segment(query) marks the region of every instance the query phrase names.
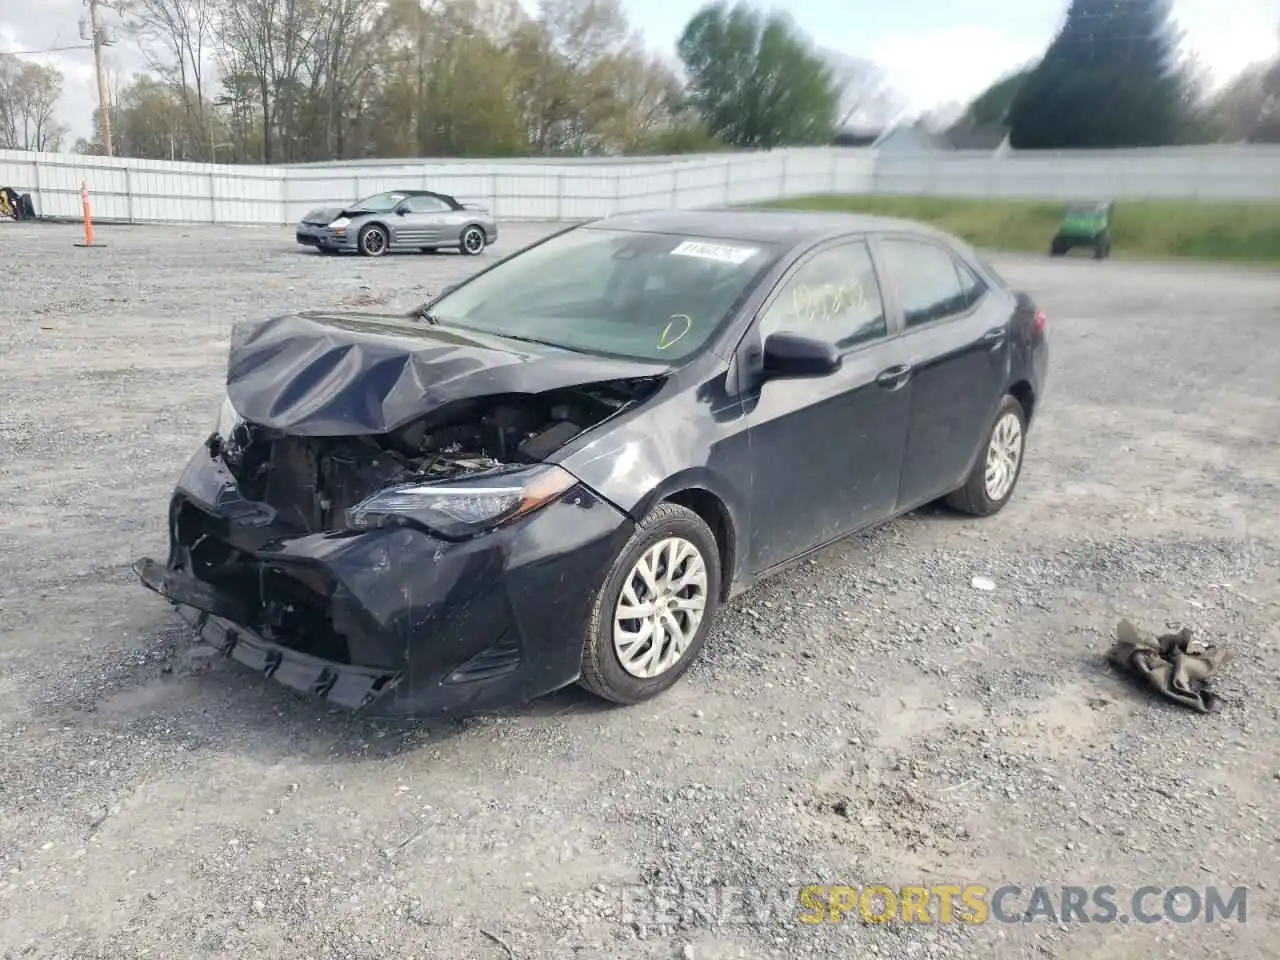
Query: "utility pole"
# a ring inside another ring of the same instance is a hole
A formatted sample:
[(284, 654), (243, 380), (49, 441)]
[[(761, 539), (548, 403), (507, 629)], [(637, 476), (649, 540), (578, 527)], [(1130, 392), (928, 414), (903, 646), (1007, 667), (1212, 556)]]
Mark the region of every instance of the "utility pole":
[(98, 19), (98, 7), (101, 0), (85, 0), (89, 8), (93, 50), (95, 62), (100, 113), (106, 156), (113, 157), (113, 151), (108, 90), (106, 82), (103, 55), (103, 49), (110, 41), (106, 39)]

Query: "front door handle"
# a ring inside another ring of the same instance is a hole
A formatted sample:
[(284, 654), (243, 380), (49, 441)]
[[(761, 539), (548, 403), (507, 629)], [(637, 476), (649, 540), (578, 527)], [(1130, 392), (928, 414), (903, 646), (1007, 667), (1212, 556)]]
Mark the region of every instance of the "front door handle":
[(983, 344), (991, 348), (1001, 347), (1007, 338), (1007, 330), (1003, 327), (997, 327), (989, 330), (982, 336), (981, 340)]
[(897, 365), (882, 371), (876, 378), (876, 383), (887, 390), (897, 390), (908, 382), (911, 372), (911, 367), (907, 365)]

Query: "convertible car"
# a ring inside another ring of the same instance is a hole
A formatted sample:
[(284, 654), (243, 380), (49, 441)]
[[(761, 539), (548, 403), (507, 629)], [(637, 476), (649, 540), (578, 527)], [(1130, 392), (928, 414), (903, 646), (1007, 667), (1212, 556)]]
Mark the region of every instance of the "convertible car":
[(325, 253), (356, 252), (368, 257), (378, 257), (392, 251), (417, 250), (432, 252), (442, 248), (456, 248), (465, 255), (478, 255), (498, 239), (497, 223), (485, 207), (461, 202), (448, 194), (422, 190), (388, 191), (365, 198), (345, 208), (320, 208), (308, 212), (296, 227), (296, 241)]
[(372, 715), (449, 716), (524, 702), (576, 681), (616, 704), (641, 702), (674, 684), (699, 654), (719, 605), (798, 557), (939, 498), (971, 516), (995, 515), (1013, 497), (1047, 374), (1046, 317), (959, 240), (926, 227), (898, 220), (774, 211), (670, 212), (614, 216), (564, 230), (448, 289), (409, 315), (369, 316), (315, 312), (239, 324), (232, 335), (225, 400), (215, 427), (185, 468), (169, 504), (169, 558), (138, 560), (136, 574), (224, 654), (287, 686)]

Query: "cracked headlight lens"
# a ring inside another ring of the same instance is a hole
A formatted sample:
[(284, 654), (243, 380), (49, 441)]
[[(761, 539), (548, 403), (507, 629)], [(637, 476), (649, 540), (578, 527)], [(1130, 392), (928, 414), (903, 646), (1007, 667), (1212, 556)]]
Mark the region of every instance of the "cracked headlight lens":
[(243, 420), (227, 395), (224, 395), (214, 432), (225, 441), (229, 440), (236, 427), (241, 424)]
[(484, 532), (515, 521), (554, 501), (578, 483), (577, 479), (557, 465), (538, 465), (485, 476), (448, 482), (413, 482), (384, 488), (350, 509), (347, 517), (352, 527), (365, 528), (411, 522), (449, 539), (458, 539)]

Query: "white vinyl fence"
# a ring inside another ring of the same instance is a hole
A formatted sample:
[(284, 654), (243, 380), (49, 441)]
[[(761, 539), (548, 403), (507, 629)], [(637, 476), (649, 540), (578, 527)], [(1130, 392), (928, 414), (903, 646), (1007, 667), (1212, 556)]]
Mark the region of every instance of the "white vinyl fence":
[(32, 193), (38, 215), (75, 218), (81, 215), (80, 185), (88, 185), (94, 218), (106, 221), (276, 225), (293, 224), (312, 207), (342, 205), (364, 195), (391, 189), (431, 188), (486, 205), (502, 220), (574, 220), (639, 210), (720, 206), (816, 194), (911, 194), (1061, 199), (1184, 198), (1230, 200), (1280, 200), (1280, 147), (1244, 146), (996, 155), (964, 152), (878, 153), (872, 149), (819, 148), (642, 159), (478, 161), (452, 160), (374, 161), (272, 166), (221, 165), (0, 151), (0, 185)]
[(561, 161), (556, 163), (442, 160), (273, 166), (219, 165), (0, 151), (0, 183), (32, 194), (39, 216), (80, 217), (82, 183), (88, 185), (94, 218), (110, 221), (240, 224), (292, 224), (314, 207), (342, 205), (369, 194), (392, 189), (435, 189), (486, 206), (502, 220), (573, 220), (647, 209), (718, 206), (817, 193), (865, 193), (871, 189), (875, 156), (869, 152), (814, 149), (699, 156), (630, 162)]

